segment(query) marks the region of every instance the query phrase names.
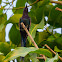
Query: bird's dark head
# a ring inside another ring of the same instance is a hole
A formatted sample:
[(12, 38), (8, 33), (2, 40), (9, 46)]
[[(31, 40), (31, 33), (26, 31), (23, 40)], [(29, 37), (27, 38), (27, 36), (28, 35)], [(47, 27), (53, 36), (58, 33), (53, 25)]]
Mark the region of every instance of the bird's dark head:
[(28, 13), (28, 9), (26, 4), (26, 8), (25, 6), (23, 13)]

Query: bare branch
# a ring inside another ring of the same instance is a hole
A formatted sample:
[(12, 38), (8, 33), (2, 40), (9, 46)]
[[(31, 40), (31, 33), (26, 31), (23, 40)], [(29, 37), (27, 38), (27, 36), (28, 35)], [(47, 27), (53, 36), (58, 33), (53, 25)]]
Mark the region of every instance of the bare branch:
[[(26, 32), (30, 38), (33, 43), (35, 47), (39, 49), (37, 45), (32, 37), (29, 32), (25, 26), (23, 22), (21, 24), (23, 28)], [(46, 59), (44, 55), (40, 54), (43, 58), (45, 60)]]
[(52, 2), (50, 3), (54, 3), (62, 5), (62, 1), (53, 1), (49, 0)]
[(54, 9), (62, 12), (62, 9), (61, 9), (57, 7)]
[[(47, 44), (43, 45), (46, 46), (50, 51), (56, 55), (56, 51), (55, 53)], [(62, 62), (62, 57), (59, 56), (59, 58)]]
[(23, 23), (23, 21), (21, 24), (24, 29), (30, 38), (36, 48), (38, 48), (38, 47), (34, 40), (30, 34), (27, 29)]

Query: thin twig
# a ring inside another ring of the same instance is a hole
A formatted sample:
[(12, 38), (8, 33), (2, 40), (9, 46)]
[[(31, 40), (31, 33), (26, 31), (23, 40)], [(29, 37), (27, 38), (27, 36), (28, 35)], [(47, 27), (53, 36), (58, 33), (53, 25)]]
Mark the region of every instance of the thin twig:
[[(35, 47), (39, 49), (37, 45), (32, 37), (29, 32), (25, 26), (23, 22), (21, 24), (23, 28), (26, 32), (30, 38), (33, 43)], [(43, 55), (42, 56), (44, 60), (46, 59), (44, 55), (41, 54), (39, 55)]]
[(44, 57), (37, 57), (37, 59), (44, 59)]
[[(0, 10), (13, 10), (11, 9), (15, 10), (16, 8), (16, 10), (25, 8), (25, 5), (24, 7), (14, 8), (0, 8)], [(36, 1), (29, 5), (28, 7), (33, 5), (38, 2), (40, 1), (38, 0), (36, 0)]]
[[(56, 55), (56, 51), (55, 53), (47, 44), (43, 45), (46, 46), (50, 51)], [(62, 62), (62, 57), (59, 56), (59, 58)]]
[(54, 9), (62, 12), (62, 9), (61, 9), (57, 7)]
[(49, 0), (52, 2), (50, 3), (54, 3), (62, 5), (62, 1), (53, 1)]

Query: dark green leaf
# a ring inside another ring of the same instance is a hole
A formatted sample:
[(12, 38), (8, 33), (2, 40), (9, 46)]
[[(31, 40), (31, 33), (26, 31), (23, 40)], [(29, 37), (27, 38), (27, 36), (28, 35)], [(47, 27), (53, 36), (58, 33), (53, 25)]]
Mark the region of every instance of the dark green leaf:
[[(62, 8), (62, 6), (61, 5), (57, 5), (53, 7), (49, 14), (48, 23), (52, 25), (53, 26), (58, 27), (62, 27), (62, 12), (55, 10), (56, 7)], [(53, 22), (53, 23), (52, 24), (52, 22)]]
[[(17, 8), (21, 7), (25, 7), (25, 2), (26, 4), (27, 0), (17, 0), (16, 7)], [(23, 13), (23, 9), (20, 9), (12, 11), (16, 14), (22, 14)]]
[(8, 54), (9, 53), (11, 49), (10, 50), (10, 45), (8, 43), (4, 42), (0, 42), (0, 52), (4, 53), (4, 55)]
[(57, 62), (58, 58), (58, 54), (55, 54), (57, 55), (53, 58), (46, 58), (46, 61), (44, 62)]
[(20, 44), (21, 47), (21, 40), (20, 31), (16, 29), (16, 27), (17, 26), (13, 25), (9, 33), (9, 37), (13, 44), (18, 45)]

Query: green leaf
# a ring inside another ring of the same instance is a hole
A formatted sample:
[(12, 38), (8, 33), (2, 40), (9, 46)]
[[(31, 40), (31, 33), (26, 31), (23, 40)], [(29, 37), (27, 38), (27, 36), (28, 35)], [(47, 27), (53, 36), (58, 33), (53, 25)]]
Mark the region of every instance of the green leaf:
[(30, 57), (29, 59), (30, 55), (28, 53), (24, 58), (24, 62), (30, 62)]
[[(62, 12), (61, 12), (57, 10), (54, 9), (57, 7), (62, 8), (62, 6), (61, 5), (57, 5), (53, 7), (49, 14), (48, 19), (48, 23), (53, 26), (58, 27), (62, 27)], [(52, 22), (53, 22), (53, 23), (52, 24)]]
[(1, 8), (0, 11), (0, 15), (3, 14), (3, 10)]
[(19, 21), (22, 16), (22, 14), (15, 14), (11, 17), (10, 18), (6, 23), (6, 24), (11, 23), (19, 23)]
[(1, 3), (1, 1), (3, 0), (0, 0), (0, 5)]
[(61, 45), (62, 45), (61, 41), (62, 43), (62, 37), (57, 37), (59, 38), (55, 39), (55, 42)]
[(35, 51), (29, 53), (33, 53), (42, 54), (49, 57), (52, 57), (52, 53), (47, 49), (46, 49), (41, 48)]
[(10, 51), (11, 50), (9, 44), (5, 42), (0, 42), (0, 52), (4, 53), (4, 55), (8, 54)]
[[(29, 15), (31, 18), (31, 22), (36, 24), (40, 23), (42, 18), (43, 18), (44, 14), (46, 17), (48, 15), (50, 10), (51, 10), (52, 6), (51, 5), (47, 5), (49, 2), (49, 0), (45, 0), (47, 1), (44, 0), (37, 2), (35, 6), (36, 7), (32, 6), (30, 13), (29, 11)], [(30, 1), (31, 1), (32, 0), (30, 0)]]
[(58, 52), (62, 52), (62, 50), (58, 49), (56, 45), (54, 48), (54, 51)]
[(36, 24), (40, 23), (44, 14), (43, 8), (45, 7), (39, 7), (41, 8), (37, 8), (33, 9), (33, 7), (29, 13), (30, 19), (31, 17), (31, 22), (35, 24)]
[[(21, 40), (20, 31), (16, 29), (16, 26), (14, 24), (10, 30), (9, 35), (9, 37), (13, 44), (18, 45), (21, 44)], [(20, 45), (20, 46), (21, 46), (22, 45)]]
[(50, 0), (43, 0), (38, 2), (38, 6), (44, 6), (49, 4), (50, 2)]
[(47, 41), (52, 42), (55, 40), (54, 35), (53, 37), (52, 35), (48, 37)]
[(42, 31), (44, 32), (36, 32), (35, 39), (36, 43), (39, 45), (42, 41), (47, 40), (47, 39), (49, 35), (46, 31)]
[(61, 34), (57, 33), (56, 33), (53, 35), (57, 38), (60, 37)]
[[(44, 17), (41, 22), (39, 24), (35, 24), (31, 23), (31, 26), (29, 31), (30, 33), (34, 40), (36, 32), (38, 28), (43, 28), (44, 26)], [(28, 39), (30, 42), (31, 44), (31, 41), (28, 35)]]
[(6, 14), (1, 14), (0, 17), (0, 25), (3, 24), (5, 24), (6, 20), (7, 22), (7, 18)]
[(56, 54), (54, 58), (46, 58), (46, 61), (44, 62), (57, 62), (58, 58), (58, 54)]
[(32, 61), (33, 62), (39, 62), (39, 60), (37, 58), (37, 54), (35, 53), (29, 53), (30, 57), (29, 57)]
[(8, 61), (4, 61), (2, 60), (6, 57), (2, 55), (0, 55), (0, 62), (6, 62)]
[(8, 61), (10, 61), (16, 58), (21, 56), (24, 57), (29, 53), (29, 52), (34, 51), (38, 49), (34, 47), (17, 47), (16, 49), (12, 51), (7, 54), (5, 59), (3, 60)]

